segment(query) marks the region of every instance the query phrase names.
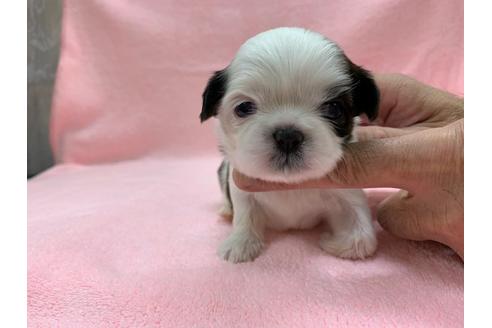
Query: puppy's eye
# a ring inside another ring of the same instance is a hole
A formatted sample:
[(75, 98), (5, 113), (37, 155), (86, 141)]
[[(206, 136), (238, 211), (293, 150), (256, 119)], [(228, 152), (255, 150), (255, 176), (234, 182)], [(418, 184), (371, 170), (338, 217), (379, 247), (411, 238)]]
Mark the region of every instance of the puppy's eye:
[(330, 101), (332, 102), (325, 103), (322, 108), (322, 116), (330, 120), (336, 120), (342, 117), (343, 112), (344, 108), (342, 103), (338, 101)]
[(250, 102), (244, 102), (235, 107), (235, 111), (236, 115), (241, 118), (243, 118), (250, 115), (255, 113), (256, 111), (256, 107), (254, 103)]

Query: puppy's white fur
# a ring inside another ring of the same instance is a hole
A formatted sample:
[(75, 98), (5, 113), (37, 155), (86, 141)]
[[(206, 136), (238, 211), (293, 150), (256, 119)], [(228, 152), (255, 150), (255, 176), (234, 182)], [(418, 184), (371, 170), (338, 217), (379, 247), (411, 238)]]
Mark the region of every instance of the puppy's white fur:
[[(249, 176), (271, 181), (294, 182), (320, 177), (333, 169), (342, 156), (343, 139), (337, 135), (333, 127), (321, 118), (317, 109), (321, 103), (335, 97), (351, 88), (351, 77), (347, 70), (347, 64), (339, 47), (319, 34), (298, 28), (279, 28), (262, 33), (248, 40), (240, 49), (227, 70), (227, 89), (220, 104), (218, 134), (221, 145), (230, 166)], [(233, 232), (220, 246), (218, 252), (221, 258), (233, 262), (251, 261), (260, 254), (264, 243), (264, 232), (266, 228), (279, 230), (311, 228), (324, 220), (329, 228), (322, 235), (319, 243), (322, 249), (331, 254), (344, 258), (357, 259), (364, 258), (374, 253), (377, 243), (367, 202), (362, 190), (320, 189), (250, 193), (236, 188), (229, 169), (228, 174), (231, 204), (226, 196), (222, 214), (233, 214)], [(277, 126), (292, 125), (309, 135), (309, 144), (303, 150), (303, 169), (294, 169), (287, 167), (283, 169), (273, 168), (270, 163), (273, 145), (268, 139), (268, 132)], [(246, 118), (241, 118), (234, 114), (234, 108), (245, 100), (257, 104), (257, 113)]]

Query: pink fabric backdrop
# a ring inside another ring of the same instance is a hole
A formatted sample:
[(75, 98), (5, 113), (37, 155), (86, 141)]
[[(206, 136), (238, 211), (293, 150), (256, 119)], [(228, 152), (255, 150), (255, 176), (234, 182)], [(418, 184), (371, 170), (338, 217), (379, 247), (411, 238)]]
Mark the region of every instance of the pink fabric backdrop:
[[(52, 145), (59, 165), (28, 182), (28, 297), (29, 327), (317, 327), (321, 326), (422, 327), (458, 327), (463, 325), (463, 265), (453, 253), (443, 246), (427, 242), (413, 242), (397, 239), (378, 228), (379, 249), (374, 257), (366, 261), (345, 261), (326, 255), (316, 244), (319, 230), (268, 235), (269, 245), (258, 259), (250, 263), (234, 265), (219, 260), (214, 251), (232, 228), (216, 214), (221, 199), (215, 173), (219, 160), (212, 124), (200, 125), (201, 92), (211, 72), (224, 67), (244, 40), (260, 31), (279, 26), (302, 26), (318, 31), (339, 42), (354, 61), (377, 72), (402, 72), (461, 95), (463, 90), (463, 3), (459, 1), (422, 0), (322, 1), (273, 1), (65, 0), (62, 47), (52, 114)], [(374, 206), (385, 193), (372, 191), (370, 201)]]
[(264, 30), (280, 26), (300, 26), (318, 31), (338, 42), (355, 62), (377, 72), (400, 72), (410, 74), (424, 81), (459, 94), (463, 92), (463, 3), (459, 1), (422, 0), (296, 1), (170, 1), (154, 0), (138, 1), (66, 0), (64, 14), (63, 51), (58, 70), (58, 78), (53, 108), (52, 145), (58, 162), (72, 162), (88, 164), (132, 158), (158, 153), (168, 156), (186, 156), (216, 152), (216, 144), (211, 123), (200, 127), (198, 116), (201, 106), (201, 94), (211, 72), (225, 67), (239, 47), (246, 39)]

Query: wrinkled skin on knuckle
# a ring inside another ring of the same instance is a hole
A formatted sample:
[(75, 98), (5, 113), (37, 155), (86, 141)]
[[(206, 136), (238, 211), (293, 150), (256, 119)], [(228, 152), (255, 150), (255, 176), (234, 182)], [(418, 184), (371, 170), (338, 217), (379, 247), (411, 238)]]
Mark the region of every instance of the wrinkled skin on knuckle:
[(354, 144), (348, 146), (343, 156), (338, 163), (334, 170), (328, 173), (328, 178), (336, 184), (341, 185), (358, 185), (367, 180), (368, 174), (368, 170), (367, 163), (369, 159), (370, 147), (371, 146), (365, 145), (361, 147)]
[(464, 160), (464, 147), (463, 126), (460, 121), (451, 125), (441, 129), (440, 133), (441, 133), (439, 140), (437, 141), (441, 145), (436, 153), (437, 158), (436, 161), (440, 164), (435, 175), (436, 179), (435, 183), (443, 189), (449, 190), (456, 194), (463, 194)]
[(424, 223), (426, 230), (429, 234), (429, 239), (435, 240), (450, 246), (462, 256), (463, 234), (464, 226), (463, 187), (463, 168), (464, 164), (463, 149), (463, 127), (462, 122), (457, 122), (450, 126), (435, 130), (437, 138), (434, 142), (436, 146), (433, 153), (433, 164), (428, 172), (426, 181), (419, 190), (418, 197), (422, 200), (421, 207), (420, 221)]
[(462, 122), (458, 122), (445, 128), (448, 134), (446, 147), (447, 151), (445, 155), (447, 165), (443, 166), (440, 176), (439, 184), (440, 188), (439, 192), (440, 198), (439, 203), (441, 206), (442, 221), (445, 226), (442, 230), (443, 234), (442, 238), (449, 244), (458, 244), (463, 241), (464, 219), (464, 184), (463, 180), (464, 174), (463, 126)]
[(347, 157), (345, 154), (339, 161), (336, 166), (332, 171), (328, 172), (326, 178), (331, 181), (332, 181), (337, 185), (341, 185), (341, 186), (346, 184), (351, 180), (348, 175), (351, 175), (350, 169), (347, 161)]

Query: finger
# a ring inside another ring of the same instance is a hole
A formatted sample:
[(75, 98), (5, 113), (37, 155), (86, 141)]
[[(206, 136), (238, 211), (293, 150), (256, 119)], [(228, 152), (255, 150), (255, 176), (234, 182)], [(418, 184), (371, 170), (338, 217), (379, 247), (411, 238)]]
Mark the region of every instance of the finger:
[(245, 191), (253, 192), (257, 192), (279, 190), (289, 190), (306, 188), (304, 184), (289, 184), (276, 182), (272, 182), (254, 178), (245, 175), (233, 168), (232, 176), (235, 183), (237, 187)]
[(384, 139), (359, 142), (347, 145), (343, 157), (339, 162), (336, 168), (320, 179), (309, 180), (304, 182), (292, 184), (275, 182), (271, 182), (249, 177), (233, 169), (233, 178), (236, 185), (241, 189), (252, 192), (279, 190), (285, 190), (311, 188), (324, 188), (328, 187), (351, 188), (378, 187), (390, 187), (401, 188), (407, 185), (401, 181), (405, 181), (405, 172), (399, 171), (405, 166), (396, 164), (403, 162), (405, 157), (410, 153), (404, 149), (408, 147), (408, 142), (397, 138)]
[(377, 212), (377, 220), (384, 229), (393, 234), (404, 239), (417, 240), (426, 240), (431, 239), (429, 229), (425, 224), (426, 220), (425, 216), (425, 207), (423, 204), (419, 203), (417, 199), (409, 195), (407, 191), (401, 190), (380, 203)]
[(334, 169), (326, 174), (325, 177), (316, 182), (317, 185), (328, 187), (353, 188), (366, 188), (389, 187), (405, 189), (409, 186), (408, 182), (413, 178), (412, 176), (420, 164), (413, 165), (419, 156), (418, 151), (420, 150), (414, 145), (418, 144), (418, 138), (413, 134), (409, 134), (398, 137), (393, 137), (381, 139), (376, 139), (348, 144), (345, 148), (343, 156)]
[(375, 123), (380, 126), (395, 127), (399, 128), (411, 126), (419, 122), (428, 120), (434, 113), (433, 106), (425, 106), (426, 99), (430, 97), (439, 91), (408, 76), (400, 74), (382, 74), (376, 76), (375, 80), (380, 90), (380, 100), (379, 113)]
[(365, 126), (363, 127), (358, 127), (354, 130), (358, 141), (364, 141), (374, 139), (378, 139), (394, 137), (399, 136), (410, 133), (412, 132), (404, 129), (375, 126)]
[(409, 127), (403, 128), (398, 128), (375, 126), (360, 126), (355, 129), (355, 133), (358, 141), (365, 141), (373, 139), (379, 139), (395, 137), (401, 136), (413, 133), (424, 130), (430, 128), (429, 126), (421, 125)]
[[(378, 116), (375, 122), (378, 125), (386, 126), (388, 123), (392, 123), (391, 119), (393, 111), (399, 107), (399, 105), (401, 94), (401, 90), (406, 82), (411, 79), (409, 77), (399, 74), (376, 74), (374, 78), (380, 92), (380, 102), (379, 107)], [(394, 123), (389, 125), (394, 126)]]
[(378, 116), (374, 123), (381, 126), (396, 127), (407, 127), (412, 126), (420, 122), (426, 122), (440, 126), (443, 126), (459, 119), (463, 118), (463, 99), (446, 91), (438, 89), (407, 76), (400, 74), (375, 74), (375, 81), (380, 91), (380, 103)]

